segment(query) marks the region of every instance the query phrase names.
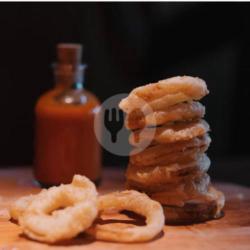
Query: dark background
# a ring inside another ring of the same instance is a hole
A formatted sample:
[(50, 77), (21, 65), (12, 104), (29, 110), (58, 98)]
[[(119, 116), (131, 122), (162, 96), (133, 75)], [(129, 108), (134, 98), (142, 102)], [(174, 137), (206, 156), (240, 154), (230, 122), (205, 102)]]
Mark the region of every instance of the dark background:
[[(0, 3), (0, 66), (1, 92), (0, 103), (1, 111), (0, 134), (0, 163), (2, 167), (14, 165), (31, 165), (33, 157), (34, 106), (38, 97), (53, 86), (53, 77), (50, 65), (55, 59), (55, 47), (58, 42), (76, 42), (84, 44), (84, 60), (88, 65), (86, 88), (92, 91), (103, 101), (108, 97), (118, 93), (128, 92), (136, 86), (176, 75), (189, 75), (198, 76), (206, 80), (211, 94), (202, 101), (207, 107), (206, 118), (212, 129), (211, 135), (213, 140), (209, 150), (209, 154), (213, 162), (210, 173), (214, 178), (250, 185), (250, 159), (249, 155), (250, 129), (250, 110), (250, 4), (221, 3), (60, 3)], [(127, 159), (116, 157), (105, 152), (104, 157), (104, 165), (125, 165)]]

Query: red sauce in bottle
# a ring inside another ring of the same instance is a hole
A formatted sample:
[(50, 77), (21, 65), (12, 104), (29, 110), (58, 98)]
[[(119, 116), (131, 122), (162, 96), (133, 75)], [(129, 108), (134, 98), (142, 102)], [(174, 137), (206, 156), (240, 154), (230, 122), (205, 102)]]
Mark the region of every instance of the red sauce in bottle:
[(78, 174), (84, 175), (96, 182), (100, 179), (101, 169), (101, 151), (94, 132), (94, 118), (99, 109), (100, 104), (98, 100), (94, 95), (83, 88), (83, 81), (82, 77), (85, 68), (84, 65), (79, 64), (81, 49), (80, 45), (63, 44), (58, 45), (59, 63), (55, 66), (56, 78), (56, 85), (54, 89), (41, 96), (38, 101), (35, 108), (36, 119), (35, 144), (35, 164), (34, 173), (37, 181), (46, 186), (54, 185), (71, 182), (73, 175)]

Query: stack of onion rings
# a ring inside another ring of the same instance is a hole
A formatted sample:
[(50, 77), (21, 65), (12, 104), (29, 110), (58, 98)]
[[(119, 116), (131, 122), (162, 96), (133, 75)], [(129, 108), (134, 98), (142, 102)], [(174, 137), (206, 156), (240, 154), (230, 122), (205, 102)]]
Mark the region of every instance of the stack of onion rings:
[[(220, 211), (223, 206), (219, 206), (220, 201), (216, 195), (211, 196), (210, 187), (210, 179), (208, 182), (202, 181), (193, 183), (193, 179), (202, 179), (206, 174), (210, 165), (210, 161), (205, 152), (206, 152), (210, 144), (211, 140), (208, 134), (210, 129), (208, 123), (202, 119), (205, 114), (205, 107), (198, 101), (209, 93), (205, 81), (197, 77), (183, 76), (169, 78), (164, 80), (138, 87), (131, 91), (128, 96), (119, 102), (119, 107), (126, 113), (125, 126), (131, 130), (129, 138), (129, 143), (134, 147), (130, 154), (129, 164), (126, 172), (127, 184), (127, 188), (132, 188), (145, 192), (152, 198), (160, 202), (164, 207), (167, 222), (169, 222), (166, 206), (169, 207), (174, 206), (179, 212), (179, 207), (190, 208), (189, 201), (198, 197), (207, 209), (202, 210), (206, 215), (199, 214), (199, 209), (194, 209), (193, 212), (199, 215), (193, 216), (194, 219), (213, 218), (218, 217), (218, 211), (211, 208), (218, 206)], [(186, 219), (185, 213), (177, 213), (176, 220), (181, 223), (182, 219)], [(193, 187), (192, 193), (180, 191), (183, 186), (186, 188)], [(192, 222), (192, 216), (188, 216), (191, 224)], [(208, 197), (212, 197), (212, 202), (208, 201)], [(175, 187), (167, 190), (170, 186)]]

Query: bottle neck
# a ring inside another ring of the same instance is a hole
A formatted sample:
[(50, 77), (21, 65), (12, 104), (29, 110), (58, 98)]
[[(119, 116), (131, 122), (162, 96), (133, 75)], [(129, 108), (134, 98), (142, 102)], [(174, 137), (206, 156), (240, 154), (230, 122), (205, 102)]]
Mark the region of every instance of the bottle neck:
[(55, 88), (64, 89), (83, 89), (84, 87), (84, 77), (86, 66), (85, 64), (80, 64), (75, 66), (70, 64), (54, 64), (53, 66), (54, 70), (55, 84)]
[(72, 84), (70, 88), (76, 90), (80, 90), (84, 89), (84, 85), (83, 82), (76, 82)]

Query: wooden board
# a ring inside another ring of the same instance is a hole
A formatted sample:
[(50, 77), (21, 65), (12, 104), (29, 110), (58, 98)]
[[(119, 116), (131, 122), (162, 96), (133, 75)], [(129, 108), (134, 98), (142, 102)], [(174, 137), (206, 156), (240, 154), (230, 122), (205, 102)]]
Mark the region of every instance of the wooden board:
[[(60, 249), (76, 250), (81, 249), (90, 250), (116, 250), (151, 249), (155, 250), (164, 249), (178, 250), (180, 249), (191, 250), (200, 249), (204, 250), (219, 249), (238, 249), (250, 249), (250, 189), (232, 184), (217, 184), (218, 188), (225, 192), (227, 200), (225, 210), (225, 216), (221, 219), (199, 224), (187, 226), (165, 226), (164, 231), (157, 239), (147, 243), (127, 244), (123, 244), (95, 241), (91, 240), (83, 234), (72, 240), (65, 243), (61, 243), (53, 246), (32, 241), (21, 235), (19, 226), (9, 221), (7, 217), (7, 210), (11, 202), (20, 196), (40, 191), (33, 182), (32, 171), (28, 168), (22, 168), (20, 169), (14, 169), (0, 170), (0, 250), (39, 250)], [(121, 170), (117, 169), (107, 169), (104, 173), (103, 182), (98, 191), (102, 193), (123, 189), (124, 178)]]

